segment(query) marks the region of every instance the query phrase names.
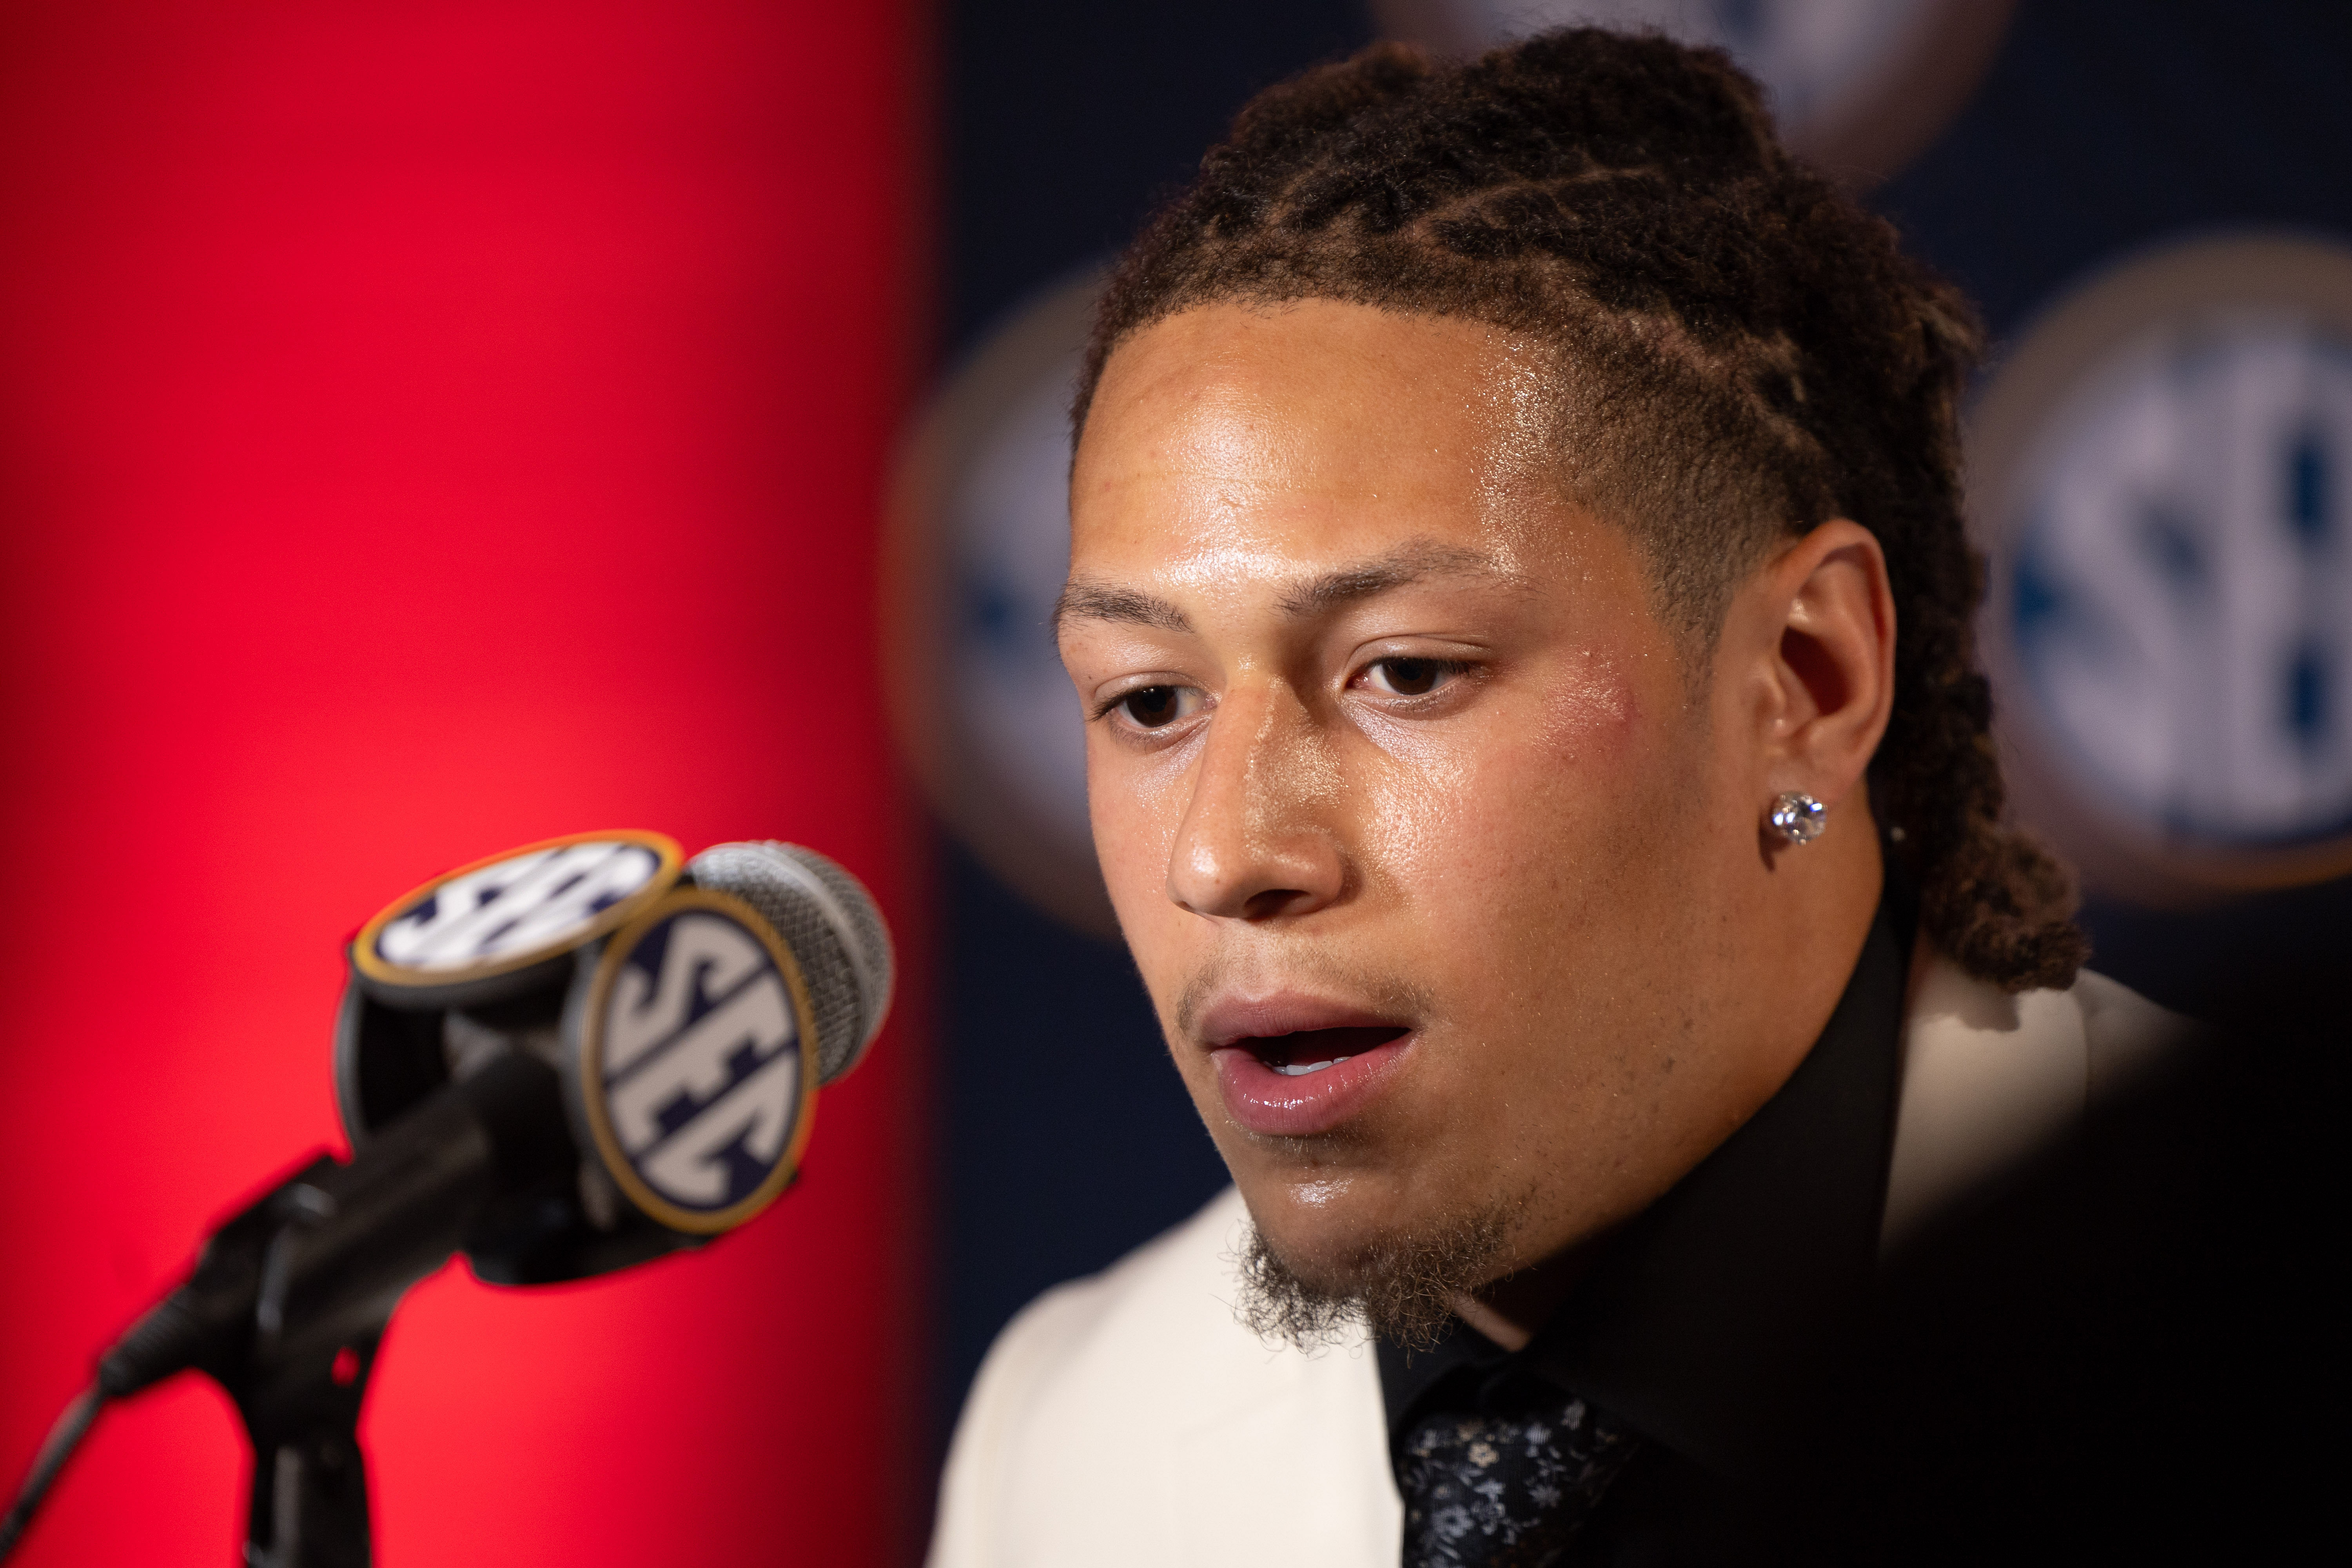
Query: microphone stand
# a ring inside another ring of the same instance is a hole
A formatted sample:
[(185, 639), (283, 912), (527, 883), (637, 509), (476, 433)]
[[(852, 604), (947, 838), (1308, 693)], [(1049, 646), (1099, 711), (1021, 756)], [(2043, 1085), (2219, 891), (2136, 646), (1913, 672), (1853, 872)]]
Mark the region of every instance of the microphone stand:
[(356, 1439), (356, 1425), (378, 1345), (404, 1284), (386, 1291), (379, 1279), (357, 1292), (290, 1293), (294, 1257), (320, 1217), (331, 1215), (347, 1166), (322, 1153), (221, 1226), (209, 1239), (189, 1279), (138, 1322), (100, 1362), (97, 1384), (62, 1416), (0, 1531), (0, 1559), (10, 1555), (54, 1480), (106, 1403), (128, 1396), (179, 1370), (201, 1369), (228, 1391), (241, 1415), (254, 1457), (244, 1561), (247, 1568), (366, 1568), (372, 1558), (365, 1463)]
[(367, 1568), (371, 1555), (367, 1478), (355, 1428), (382, 1336), (404, 1291), (447, 1261), (501, 1192), (529, 1193), (535, 1180), (572, 1170), (553, 1069), (527, 1056), (505, 1055), (467, 1080), (437, 1092), (374, 1137), (348, 1164), (321, 1153), (214, 1232), (188, 1280), (143, 1318), (100, 1363), (99, 1394), (119, 1399), (185, 1367), (206, 1372), (232, 1395), (255, 1455), (246, 1555), (247, 1568)]
[(324, 1376), (312, 1365), (291, 1363), (230, 1387), (247, 1430), (255, 1455), (246, 1551), (247, 1568), (368, 1568), (372, 1537), (365, 1459), (355, 1435), (358, 1416), (387, 1313), (340, 1348)]
[(230, 1394), (243, 1420), (254, 1456), (244, 1561), (249, 1568), (369, 1568), (372, 1539), (366, 1466), (355, 1430), (376, 1352), (400, 1291), (375, 1289), (350, 1297), (286, 1297), (287, 1259), (344, 1167), (322, 1156), (234, 1222), (218, 1238), (228, 1243), (230, 1230), (251, 1226), (236, 1238), (264, 1281), (257, 1315), (262, 1329), (234, 1363), (208, 1368)]

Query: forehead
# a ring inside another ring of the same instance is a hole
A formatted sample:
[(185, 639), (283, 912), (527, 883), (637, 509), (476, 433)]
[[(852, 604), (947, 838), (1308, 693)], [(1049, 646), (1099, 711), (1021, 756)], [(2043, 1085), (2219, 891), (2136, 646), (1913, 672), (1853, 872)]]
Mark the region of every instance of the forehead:
[(1556, 420), (1542, 352), (1532, 342), (1486, 324), (1313, 300), (1269, 310), (1223, 304), (1194, 309), (1156, 323), (1125, 341), (1110, 358), (1089, 411), (1073, 471), (1074, 558), (1216, 561), (1230, 570), (1361, 554), (1398, 537), (1443, 538), (1517, 564), (1558, 532)]

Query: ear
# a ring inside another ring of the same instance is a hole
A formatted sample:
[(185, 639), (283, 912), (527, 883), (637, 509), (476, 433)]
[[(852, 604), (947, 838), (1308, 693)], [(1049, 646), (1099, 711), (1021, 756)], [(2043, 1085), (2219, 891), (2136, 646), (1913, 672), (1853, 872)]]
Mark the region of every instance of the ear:
[(1783, 552), (1751, 583), (1759, 660), (1759, 758), (1768, 792), (1801, 791), (1833, 807), (1861, 781), (1888, 722), (1894, 688), (1895, 621), (1891, 587), (1882, 551), (1874, 534), (1850, 520), (1825, 521)]

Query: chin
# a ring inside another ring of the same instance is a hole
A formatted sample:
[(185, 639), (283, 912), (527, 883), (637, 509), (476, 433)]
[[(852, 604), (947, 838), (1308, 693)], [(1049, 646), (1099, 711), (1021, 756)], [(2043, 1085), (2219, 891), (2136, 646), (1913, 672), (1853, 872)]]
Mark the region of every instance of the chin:
[(1395, 1217), (1362, 1202), (1335, 1201), (1300, 1202), (1295, 1186), (1280, 1184), (1265, 1199), (1244, 1188), (1254, 1222), (1265, 1245), (1294, 1275), (1319, 1290), (1350, 1294), (1381, 1258), (1396, 1250), (1404, 1228), (1397, 1226)]
[(1500, 1277), (1510, 1248), (1517, 1205), (1433, 1215), (1399, 1215), (1392, 1205), (1373, 1202), (1371, 1193), (1329, 1191), (1355, 1184), (1335, 1181), (1272, 1183), (1262, 1196), (1244, 1184), (1256, 1232), (1243, 1253), (1243, 1315), (1263, 1335), (1303, 1344), (1328, 1341), (1348, 1322), (1360, 1323), (1385, 1339), (1410, 1346), (1433, 1343), (1457, 1297)]
[(1243, 1194), (1267, 1247), (1300, 1279), (1320, 1289), (1349, 1294), (1373, 1288), (1402, 1268), (1418, 1273), (1441, 1258), (1449, 1279), (1501, 1258), (1515, 1234), (1517, 1203), (1465, 1201), (1435, 1206), (1413, 1198), (1438, 1189), (1434, 1181), (1340, 1175), (1291, 1175), (1243, 1184)]

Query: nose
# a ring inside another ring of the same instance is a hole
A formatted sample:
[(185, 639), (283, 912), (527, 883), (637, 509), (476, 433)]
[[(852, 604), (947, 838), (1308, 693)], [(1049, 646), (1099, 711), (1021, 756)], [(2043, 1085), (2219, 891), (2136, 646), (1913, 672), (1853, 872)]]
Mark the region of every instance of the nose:
[(1337, 901), (1348, 883), (1348, 867), (1339, 831), (1339, 787), (1335, 760), (1306, 709), (1286, 687), (1270, 684), (1229, 689), (1221, 700), (1200, 758), (1187, 810), (1171, 850), (1167, 894), (1179, 907), (1205, 917), (1257, 921), (1300, 916)]

